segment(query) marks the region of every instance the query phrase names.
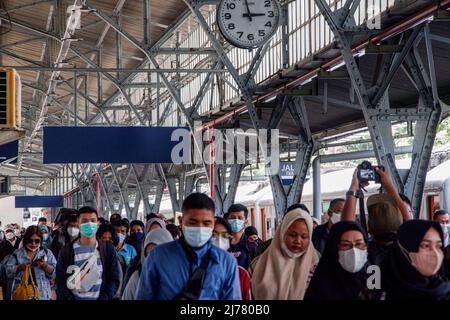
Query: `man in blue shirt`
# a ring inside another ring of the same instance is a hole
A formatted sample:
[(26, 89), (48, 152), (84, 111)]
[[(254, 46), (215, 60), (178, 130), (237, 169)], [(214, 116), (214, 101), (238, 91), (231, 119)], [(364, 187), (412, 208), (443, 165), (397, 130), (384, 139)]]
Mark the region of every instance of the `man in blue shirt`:
[(225, 219), (230, 223), (233, 233), (230, 247), (229, 251), (236, 257), (238, 265), (245, 269), (248, 269), (251, 261), (248, 240), (247, 236), (245, 234), (245, 225), (247, 224), (248, 214), (248, 209), (244, 205), (240, 204), (233, 204), (229, 209), (226, 215), (225, 214)]
[(211, 239), (215, 221), (214, 213), (215, 209), (214, 201), (206, 195), (199, 193), (193, 193), (184, 200), (182, 208), (183, 217), (182, 221), (183, 227), (183, 236), (178, 240), (161, 245), (153, 249), (144, 262), (137, 290), (136, 300), (174, 300), (183, 292), (191, 275), (195, 273), (205, 259), (205, 255), (209, 255), (209, 261), (207, 265), (204, 281), (198, 296), (199, 300), (241, 300), (239, 277), (236, 260), (225, 251), (212, 244)]
[(134, 247), (126, 243), (125, 244), (125, 240), (129, 230), (129, 224), (123, 219), (117, 220), (112, 223), (115, 229), (118, 236), (119, 241), (116, 248), (118, 253), (122, 256), (125, 262), (127, 268), (133, 260), (137, 255), (137, 253)]

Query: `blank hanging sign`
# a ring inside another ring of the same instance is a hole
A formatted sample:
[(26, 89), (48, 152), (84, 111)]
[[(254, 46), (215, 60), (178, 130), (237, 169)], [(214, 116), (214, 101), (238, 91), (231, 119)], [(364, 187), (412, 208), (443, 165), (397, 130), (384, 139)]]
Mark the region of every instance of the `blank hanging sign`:
[(121, 164), (142, 163), (175, 163), (172, 152), (176, 146), (182, 143), (189, 143), (190, 130), (186, 127), (43, 127), (43, 164), (83, 163), (117, 163)]
[(15, 207), (18, 208), (59, 208), (64, 207), (64, 196), (15, 196)]

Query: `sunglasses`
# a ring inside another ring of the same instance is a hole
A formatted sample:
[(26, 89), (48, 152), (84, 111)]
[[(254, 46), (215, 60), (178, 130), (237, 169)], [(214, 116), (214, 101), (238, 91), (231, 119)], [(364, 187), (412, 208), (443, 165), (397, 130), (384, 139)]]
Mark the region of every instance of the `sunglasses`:
[(31, 239), (27, 242), (30, 243), (40, 244), (41, 242), (41, 240), (39, 239)]

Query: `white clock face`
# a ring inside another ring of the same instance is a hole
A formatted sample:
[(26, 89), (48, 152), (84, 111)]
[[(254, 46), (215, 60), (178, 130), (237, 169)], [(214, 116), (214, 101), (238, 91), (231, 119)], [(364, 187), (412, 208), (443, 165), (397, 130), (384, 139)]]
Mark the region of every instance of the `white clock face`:
[(275, 34), (280, 23), (280, 7), (277, 0), (222, 0), (217, 11), (217, 22), (220, 30), (227, 41), (236, 46), (242, 48), (254, 48), (262, 46), (265, 43)]

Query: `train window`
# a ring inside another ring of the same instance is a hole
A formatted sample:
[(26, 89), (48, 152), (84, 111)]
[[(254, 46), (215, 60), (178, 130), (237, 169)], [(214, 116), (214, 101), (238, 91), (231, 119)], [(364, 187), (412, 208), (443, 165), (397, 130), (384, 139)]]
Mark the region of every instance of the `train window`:
[(428, 216), (429, 220), (433, 220), (433, 215), (436, 210), (440, 209), (440, 199), (439, 195), (429, 195), (427, 198), (427, 208)]
[(322, 204), (322, 212), (328, 212), (329, 206), (330, 208), (330, 201), (323, 201)]
[(267, 236), (269, 239), (272, 238), (271, 222), (268, 218), (266, 221), (266, 228)]

